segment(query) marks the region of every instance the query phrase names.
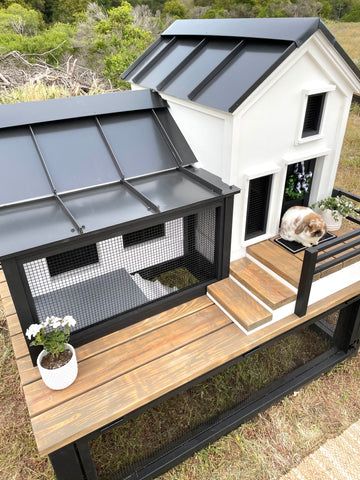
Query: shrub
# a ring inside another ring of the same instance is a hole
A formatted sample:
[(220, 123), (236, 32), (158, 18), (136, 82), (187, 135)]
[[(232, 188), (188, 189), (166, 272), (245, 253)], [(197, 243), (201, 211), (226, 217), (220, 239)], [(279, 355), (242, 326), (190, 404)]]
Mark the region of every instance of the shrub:
[(25, 36), (13, 33), (0, 33), (0, 54), (4, 54), (15, 50), (23, 53), (30, 54), (30, 61), (33, 53), (34, 57), (38, 54), (45, 54), (43, 60), (49, 62), (47, 63), (55, 64), (60, 61), (64, 54), (72, 50), (72, 38), (74, 31), (74, 26), (63, 24), (56, 24), (51, 27), (33, 36)]
[(117, 87), (126, 87), (128, 84), (120, 79), (122, 73), (144, 50), (150, 43), (153, 38), (151, 33), (138, 27), (134, 24), (133, 11), (132, 6), (124, 0), (119, 7), (113, 8), (106, 13), (100, 10), (93, 5), (90, 5), (85, 17), (79, 25), (76, 36), (75, 43), (75, 47), (82, 62), (90, 68), (102, 73)]
[(187, 9), (183, 3), (178, 0), (168, 0), (164, 3), (163, 10), (164, 15), (172, 16), (175, 20), (176, 18), (181, 19), (186, 18), (188, 12)]
[(44, 26), (44, 23), (41, 14), (35, 10), (26, 8), (19, 4), (14, 3), (5, 8), (0, 8), (0, 34), (7, 34), (33, 35), (38, 33)]

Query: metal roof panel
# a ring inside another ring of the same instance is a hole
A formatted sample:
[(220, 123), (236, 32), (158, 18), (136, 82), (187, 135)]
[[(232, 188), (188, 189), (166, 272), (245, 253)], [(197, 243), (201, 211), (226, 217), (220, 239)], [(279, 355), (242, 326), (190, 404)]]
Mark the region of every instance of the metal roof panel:
[(201, 90), (194, 100), (202, 104), (205, 104), (221, 110), (230, 110), (233, 105), (249, 90), (284, 53), (288, 44), (280, 43), (271, 44), (250, 41), (245, 43), (244, 47), (237, 56), (214, 77), (212, 81)]
[(52, 194), (52, 190), (47, 179), (46, 175), (41, 166), (39, 157), (29, 131), (25, 126), (7, 131), (0, 131), (0, 205), (45, 196)]
[(54, 198), (41, 200), (30, 204), (24, 204), (0, 209), (0, 258), (13, 253), (37, 247), (76, 236), (77, 232), (73, 227), (73, 225)]
[(153, 93), (149, 90), (141, 90), (137, 91), (127, 91), (95, 95), (81, 96), (59, 99), (54, 99), (43, 101), (24, 102), (8, 105), (0, 105), (0, 128), (7, 128), (17, 126), (75, 118), (139, 110), (166, 107), (166, 102), (159, 96)]
[(133, 112), (125, 114), (107, 116), (100, 119), (103, 130), (120, 164), (125, 177), (132, 177), (157, 172), (176, 167), (176, 163), (172, 153), (161, 132), (157, 126), (154, 118), (151, 112)]
[(149, 209), (128, 191), (125, 186), (119, 184), (101, 187), (97, 189), (82, 191), (66, 195), (63, 199), (65, 204), (77, 219), (81, 225), (85, 225), (85, 232), (90, 232), (131, 221), (151, 215), (152, 213)]
[(93, 186), (119, 180), (119, 175), (115, 167), (104, 142), (93, 118), (83, 118), (78, 120), (69, 120), (38, 125), (33, 128), (34, 133), (55, 185), (57, 191), (61, 192)]
[(205, 201), (219, 196), (212, 191), (193, 181), (187, 177), (182, 173), (178, 171), (170, 171), (162, 174), (131, 180), (131, 184), (139, 191), (152, 201), (154, 204), (158, 205), (161, 211), (166, 211)]

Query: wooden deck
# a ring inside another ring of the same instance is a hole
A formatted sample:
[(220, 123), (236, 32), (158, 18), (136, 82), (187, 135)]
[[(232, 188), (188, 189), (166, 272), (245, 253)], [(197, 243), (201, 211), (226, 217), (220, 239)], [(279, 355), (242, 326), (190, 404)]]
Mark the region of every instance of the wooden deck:
[(79, 376), (73, 385), (62, 391), (49, 391), (40, 379), (37, 368), (32, 366), (29, 354), (2, 271), (0, 271), (0, 291), (15, 355), (35, 437), (40, 454), (48, 454), (74, 441), (195, 379), (327, 310), (357, 295), (360, 290), (360, 281), (311, 306), (306, 316), (301, 318), (291, 315), (246, 336), (206, 295), (191, 301), (78, 348)]
[[(247, 254), (255, 259), (296, 288), (298, 287), (300, 278), (304, 255), (304, 251), (294, 254), (290, 253), (284, 248), (274, 242), (272, 238), (247, 247)], [(335, 272), (353, 263), (360, 261), (360, 255), (341, 263), (315, 276), (315, 280)], [(339, 232), (334, 232), (338, 236), (357, 228), (357, 225), (349, 222)], [(326, 260), (328, 261), (336, 257), (336, 255)]]

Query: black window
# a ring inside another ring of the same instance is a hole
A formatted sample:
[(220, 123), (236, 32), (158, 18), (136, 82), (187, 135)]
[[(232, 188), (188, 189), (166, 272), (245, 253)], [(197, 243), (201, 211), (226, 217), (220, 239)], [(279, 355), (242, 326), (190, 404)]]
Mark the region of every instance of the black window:
[(84, 247), (79, 248), (59, 254), (54, 255), (46, 258), (50, 276), (55, 276), (65, 272), (69, 271), (86, 266), (94, 264), (99, 262), (99, 259), (96, 244), (92, 244)]
[(158, 238), (165, 237), (165, 224), (160, 224), (154, 226), (148, 227), (144, 229), (126, 234), (123, 235), (123, 244), (125, 248), (152, 240)]
[(245, 240), (247, 240), (265, 233), (267, 223), (269, 202), (271, 189), (272, 175), (265, 176), (250, 180), (249, 185), (249, 191), (247, 211), (247, 215), (245, 236)]
[(325, 93), (319, 93), (321, 94), (308, 95), (307, 103), (305, 115), (303, 128), (302, 137), (307, 137), (315, 135), (319, 133), (320, 129), (323, 110), (325, 98)]

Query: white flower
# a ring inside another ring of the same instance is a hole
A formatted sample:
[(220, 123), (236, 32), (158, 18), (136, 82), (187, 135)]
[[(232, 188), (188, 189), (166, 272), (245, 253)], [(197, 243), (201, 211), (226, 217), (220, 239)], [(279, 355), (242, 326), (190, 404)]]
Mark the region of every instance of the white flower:
[(61, 319), (61, 317), (51, 316), (52, 317), (48, 317), (49, 322), (48, 325), (49, 325), (54, 329), (55, 329), (61, 326), (62, 317)]
[(66, 326), (73, 327), (76, 325), (76, 320), (71, 316), (68, 315), (64, 317), (62, 321), (62, 326)]
[(49, 326), (50, 322), (50, 317), (47, 317), (46, 319), (41, 322), (44, 327), (47, 328), (45, 327)]
[(33, 337), (37, 337), (35, 336), (42, 330), (43, 326), (42, 324), (32, 324), (26, 331), (26, 335), (29, 340)]

